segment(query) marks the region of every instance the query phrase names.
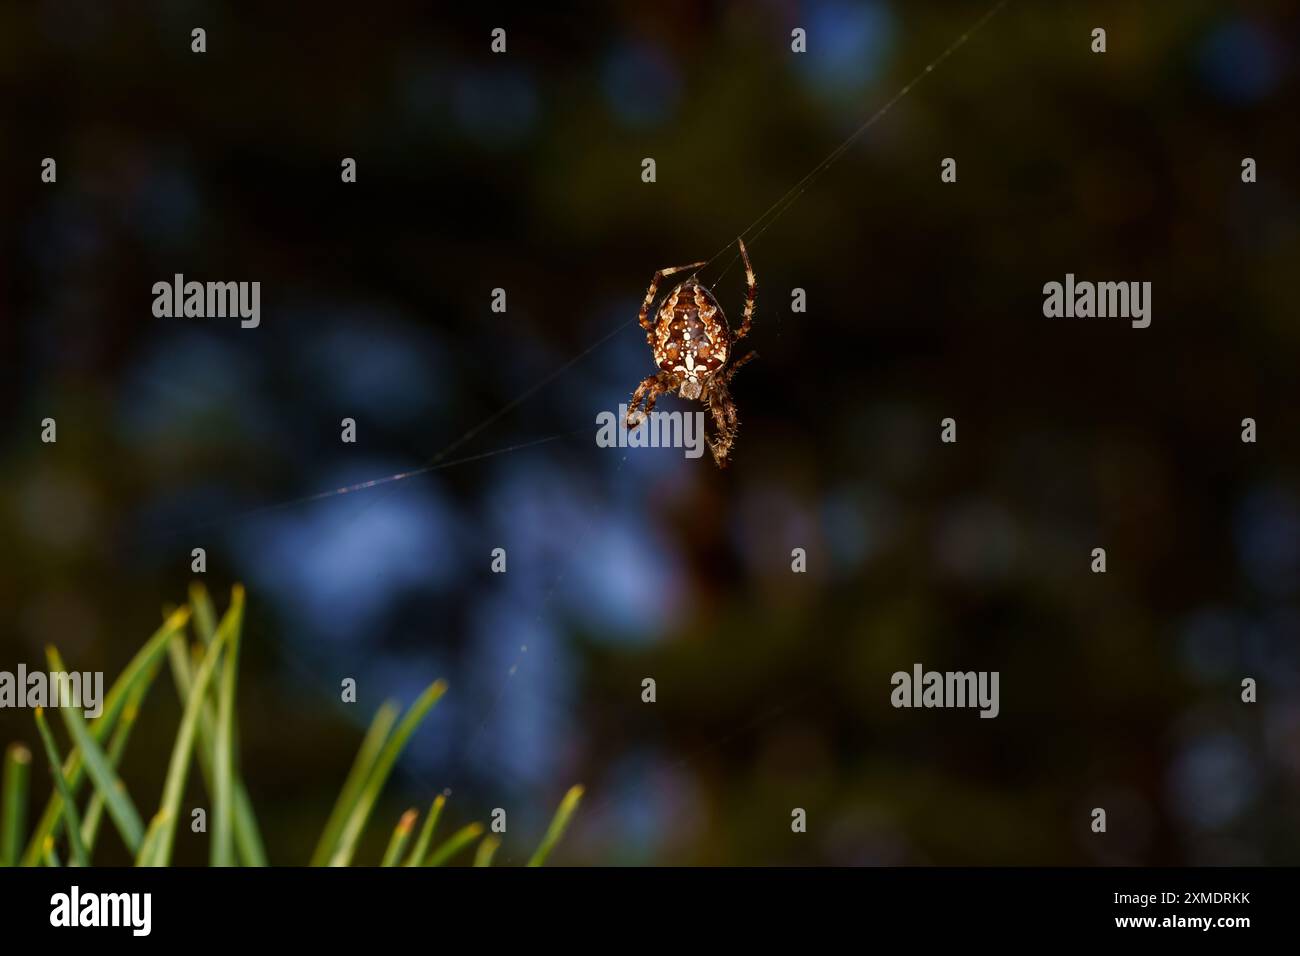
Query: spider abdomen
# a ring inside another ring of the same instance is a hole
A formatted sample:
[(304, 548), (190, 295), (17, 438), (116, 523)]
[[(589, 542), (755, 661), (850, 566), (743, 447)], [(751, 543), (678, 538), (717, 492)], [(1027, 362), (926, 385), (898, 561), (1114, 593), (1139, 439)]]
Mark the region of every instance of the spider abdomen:
[(689, 280), (672, 289), (657, 314), (653, 337), (655, 363), (664, 371), (679, 374), (689, 380), (706, 379), (726, 364), (730, 348), (731, 335), (721, 308), (712, 294), (695, 280)]

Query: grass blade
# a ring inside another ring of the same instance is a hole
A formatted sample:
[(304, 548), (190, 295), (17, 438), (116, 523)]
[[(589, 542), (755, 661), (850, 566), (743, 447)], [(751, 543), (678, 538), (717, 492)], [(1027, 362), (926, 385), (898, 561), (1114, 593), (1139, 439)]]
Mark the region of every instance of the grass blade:
[[(90, 733), (82, 713), (74, 706), (67, 706), (66, 695), (60, 695), (62, 705), (58, 709), (70, 737), (80, 751), (87, 771), (99, 795), (103, 797), (109, 813), (131, 854), (137, 853), (144, 833), (144, 826), (122, 782), (113, 769), (106, 755)], [(67, 672), (59, 652), (52, 645), (46, 648), (52, 672), (63, 674)]]
[(6, 749), (4, 763), (3, 780), (0, 784), (0, 866), (7, 867), (17, 866), (19, 860), (19, 849), (26, 824), (29, 773), (32, 756), (30, 750), (22, 744), (14, 743)]
[[(156, 676), (158, 668), (156, 664), (134, 687), (112, 736), (107, 753), (109, 765), (116, 772), (134, 726), (144, 697)], [(103, 794), (97, 790), (92, 796), (82, 826), (83, 842), (92, 858), (99, 826), (105, 805)]]
[(330, 861), (330, 866), (345, 866), (350, 863), (371, 812), (396, 761), (410, 738), (428, 712), (446, 691), (447, 683), (440, 679), (431, 684), (410, 707), (396, 730), (385, 743), (340, 835), (339, 843)]
[(396, 865), (409, 840), (418, 816), (418, 811), (412, 808), (405, 812), (400, 819), (391, 838), (382, 860), (381, 867), (392, 867)]
[(235, 863), (233, 838), (235, 702), (244, 601), (244, 589), (237, 584), (233, 589), (231, 605), (222, 626), (226, 636), (227, 645), (220, 688), (213, 762), (214, 787), (213, 791), (214, 827), (211, 848), (211, 862), (213, 866), (231, 866)]
[(163, 826), (167, 818), (166, 810), (159, 810), (152, 819), (142, 842), (140, 851), (137, 857), (137, 865), (145, 865), (139, 861), (149, 861), (154, 858)]
[(205, 586), (200, 582), (194, 582), (189, 586), (190, 604), (193, 611), (193, 620), (196, 632), (204, 645), (210, 644), (216, 635), (217, 621), (212, 602)]
[(241, 778), (237, 775), (234, 781), (234, 818), (236, 845), (243, 863), (248, 866), (263, 867), (268, 866), (268, 861), (251, 803), (251, 799)]
[(332, 856), (343, 828), (397, 719), (398, 711), (395, 703), (385, 702), (376, 713), (364, 738), (310, 862), (310, 866), (325, 866)]
[[(233, 791), (234, 839), (241, 863), (251, 866), (267, 866), (267, 859), (250, 800), (241, 776), (236, 771), (232, 778)], [(208, 793), (214, 793), (214, 767), (217, 712), (210, 700), (204, 700), (199, 718), (198, 749), (200, 768)], [(183, 641), (173, 641), (168, 650), (175, 685), (183, 707), (188, 701), (193, 680), (190, 657)], [(233, 605), (218, 628), (227, 627)], [(196, 628), (202, 638), (203, 627), (195, 613)]]
[(60, 867), (62, 864), (56, 853), (54, 839), (52, 835), (46, 837), (42, 847), (42, 862), (48, 867)]
[(552, 850), (562, 837), (583, 794), (584, 788), (580, 785), (574, 785), (565, 795), (540, 844), (526, 866), (533, 867), (542, 866)]
[(445, 795), (439, 795), (432, 803), (418, 839), (404, 865), (408, 867), (419, 866), (427, 854), (437, 822), (446, 800)]
[[(160, 659), (154, 661), (132, 687), (122, 711), (121, 717), (113, 732), (107, 754), (110, 765), (116, 772), (124, 753), (144, 700), (156, 679), (161, 663)], [(82, 826), (83, 842), (92, 858), (99, 825), (105, 805), (103, 795), (97, 791), (92, 796)]]
[[(91, 734), (101, 744), (107, 739), (114, 726), (132, 688), (150, 666), (160, 659), (174, 634), (184, 628), (189, 619), (189, 608), (182, 608), (170, 616), (128, 664), (111, 687), (104, 700), (104, 712), (91, 726)], [(62, 819), (63, 801), (57, 790), (50, 798), (25, 850), (22, 862), (24, 866), (35, 866), (45, 857), (45, 838), (52, 833)], [(80, 783), (84, 769), (80, 752), (75, 750), (67, 759), (63, 771), (69, 790), (75, 793)]]
[(425, 866), (434, 867), (442, 866), (462, 850), (477, 839), (485, 831), (481, 823), (471, 823), (452, 834), (442, 845), (433, 852), (425, 862)]
[[(85, 848), (81, 841), (80, 826), (72, 796), (62, 771), (63, 762), (59, 754), (57, 746), (44, 715), (44, 707), (37, 707), (34, 711), (35, 720), (44, 745), (55, 787), (64, 802), (64, 811), (63, 815), (74, 865), (85, 867), (88, 863)], [(53, 845), (53, 836), (49, 835), (45, 844), (48, 857)]]
[(191, 693), (185, 707), (172, 754), (159, 812), (154, 821), (158, 830), (156, 838), (151, 845), (146, 841), (136, 859), (137, 865), (167, 866), (170, 861), (177, 817), (193, 752), (199, 713), (206, 696), (209, 684), (230, 632), (223, 630), (210, 645), (195, 675)]
[(479, 845), (475, 854), (473, 867), (490, 867), (494, 856), (501, 843), (500, 838), (494, 835), (488, 835)]

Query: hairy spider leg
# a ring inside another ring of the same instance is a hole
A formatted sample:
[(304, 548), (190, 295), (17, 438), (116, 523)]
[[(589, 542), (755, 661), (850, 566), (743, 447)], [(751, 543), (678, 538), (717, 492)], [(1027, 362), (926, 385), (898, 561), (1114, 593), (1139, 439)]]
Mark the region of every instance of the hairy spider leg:
[(715, 437), (708, 442), (718, 467), (724, 468), (738, 429), (738, 420), (734, 402), (727, 387), (728, 375), (720, 374), (715, 376), (708, 386), (706, 394), (706, 403), (713, 418)]
[(751, 351), (744, 356), (734, 362), (718, 376), (724, 386), (730, 383), (731, 379), (740, 368), (752, 360), (758, 357), (757, 351)]
[(647, 333), (647, 341), (653, 344), (653, 333), (654, 321), (650, 315), (650, 307), (657, 293), (658, 286), (663, 279), (683, 271), (698, 268), (707, 264), (707, 260), (680, 266), (672, 267), (658, 271), (654, 274), (639, 314), (639, 322), (641, 326)]
[[(633, 427), (645, 418), (649, 417), (659, 396), (676, 389), (675, 375), (662, 370), (642, 381), (635, 390), (629, 404), (625, 421), (628, 427)], [(637, 410), (644, 396), (645, 402), (644, 414), (637, 419)]]
[(733, 376), (740, 367), (757, 357), (757, 351), (751, 351), (724, 370), (715, 375), (707, 390), (707, 403), (714, 419), (716, 439), (710, 442), (710, 448), (719, 467), (725, 466), (736, 437), (739, 423), (735, 404), (728, 387)]
[(745, 264), (747, 294), (741, 326), (734, 334), (733, 342), (737, 342), (745, 337), (749, 332), (751, 328), (756, 296), (756, 278), (751, 265), (743, 239), (738, 239), (740, 253)]

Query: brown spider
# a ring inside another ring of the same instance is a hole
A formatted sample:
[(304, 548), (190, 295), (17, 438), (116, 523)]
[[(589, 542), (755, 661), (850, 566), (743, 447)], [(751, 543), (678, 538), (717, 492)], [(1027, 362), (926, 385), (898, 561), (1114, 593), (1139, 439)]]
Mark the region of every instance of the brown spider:
[[(718, 466), (725, 467), (738, 427), (736, 410), (727, 385), (738, 369), (757, 355), (752, 351), (727, 367), (733, 346), (750, 332), (755, 303), (756, 281), (743, 240), (737, 240), (746, 271), (747, 294), (741, 326), (733, 334), (713, 293), (692, 277), (672, 288), (652, 321), (649, 313), (660, 281), (669, 276), (706, 265), (706, 261), (660, 270), (654, 274), (638, 317), (660, 371), (641, 382), (632, 395), (625, 422), (630, 429), (649, 416), (660, 394), (676, 391), (682, 399), (704, 401), (713, 417), (716, 435), (708, 444)], [(644, 414), (636, 411), (644, 398)]]

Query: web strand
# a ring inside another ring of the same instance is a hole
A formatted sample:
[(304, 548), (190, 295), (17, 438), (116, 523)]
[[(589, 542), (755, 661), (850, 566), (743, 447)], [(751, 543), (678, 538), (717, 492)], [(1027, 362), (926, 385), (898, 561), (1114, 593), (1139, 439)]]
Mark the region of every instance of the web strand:
[[(1011, 0), (999, 0), (900, 89), (814, 168), (779, 198), (738, 235), (750, 246), (755, 245), (764, 232), (793, 206), (810, 186), (836, 162), (869, 130), (886, 115), (925, 78), (949, 58), (1008, 4)], [(695, 274), (705, 269), (734, 245), (734, 239), (713, 254)], [(738, 252), (733, 255), (713, 285), (720, 281), (739, 258)]]
[(546, 444), (582, 433), (587, 433), (586, 427), (448, 461), (439, 461), (414, 469), (356, 483), (349, 485), (259, 507), (241, 513), (192, 526), (183, 532), (176, 532), (175, 536), (205, 529), (216, 525), (237, 522), (291, 507), (306, 504), (391, 484), (434, 472), (485, 459)]
[(567, 371), (592, 352), (617, 336), (637, 320), (633, 318), (617, 325), (607, 333), (500, 408), (479, 422), (443, 448), (423, 465), (413, 469), (335, 489), (270, 504), (228, 517), (207, 522), (173, 533), (170, 537), (256, 516), (281, 509), (387, 485), (424, 474), (570, 437), (587, 429), (580, 429), (450, 461), (444, 461), (449, 454), (497, 421)]

